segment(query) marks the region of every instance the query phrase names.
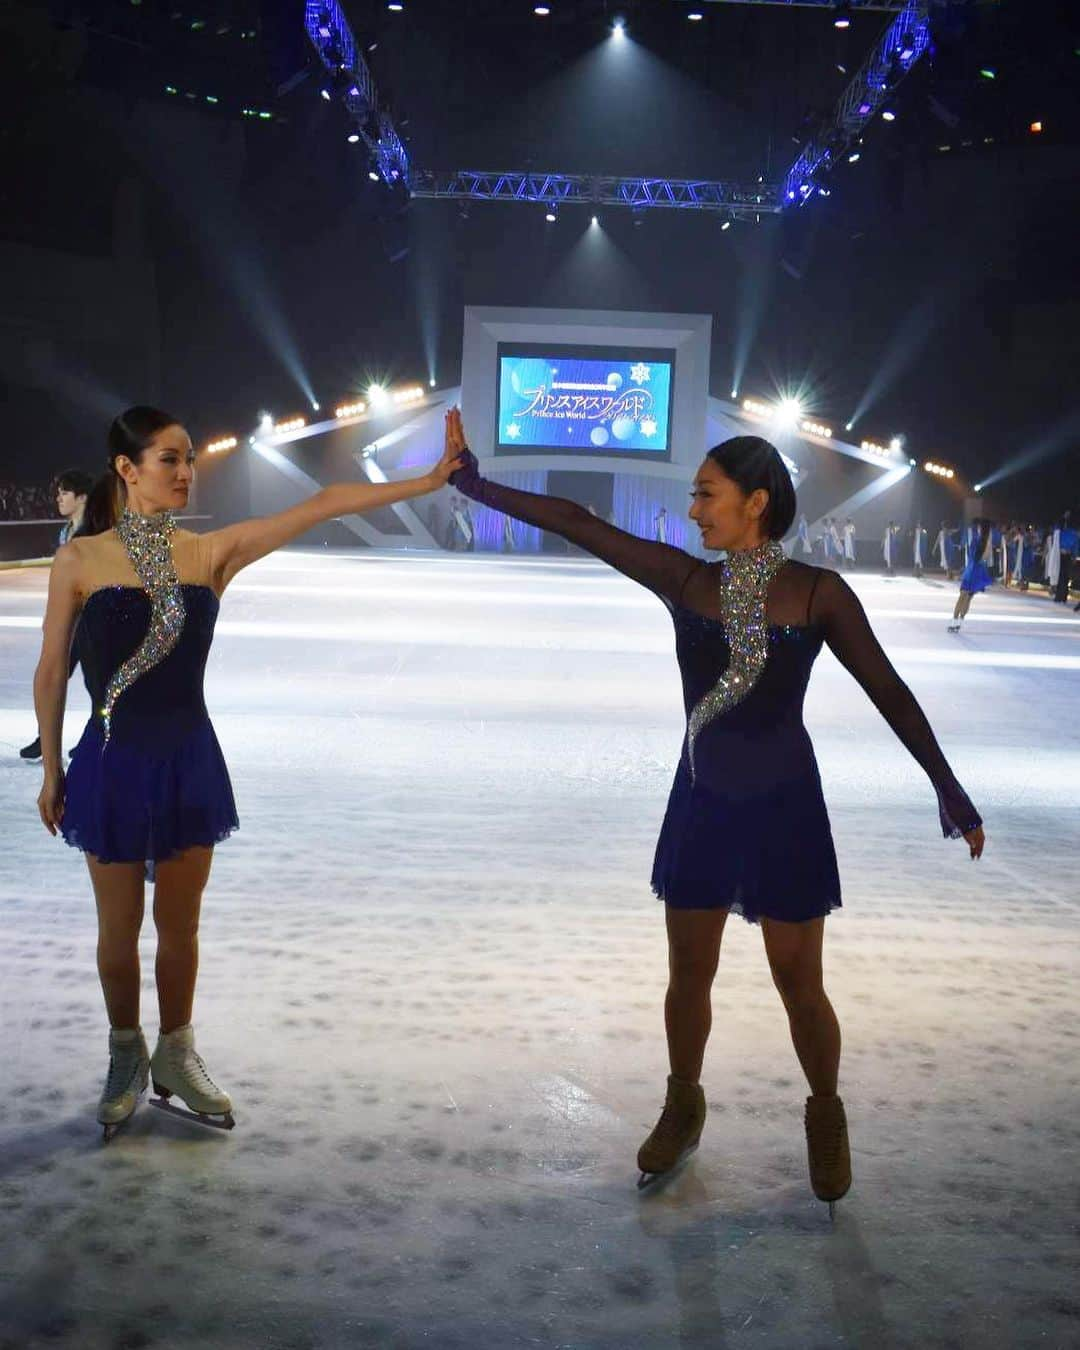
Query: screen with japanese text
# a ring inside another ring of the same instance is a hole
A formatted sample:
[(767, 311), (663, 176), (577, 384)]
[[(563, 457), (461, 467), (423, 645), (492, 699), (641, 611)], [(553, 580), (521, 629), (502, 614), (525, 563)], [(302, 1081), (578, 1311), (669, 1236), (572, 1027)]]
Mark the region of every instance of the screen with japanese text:
[(669, 460), (675, 353), (670, 349), (519, 344), (501, 343), (498, 347), (498, 384), (496, 454), (563, 453), (601, 457), (615, 455), (644, 459)]

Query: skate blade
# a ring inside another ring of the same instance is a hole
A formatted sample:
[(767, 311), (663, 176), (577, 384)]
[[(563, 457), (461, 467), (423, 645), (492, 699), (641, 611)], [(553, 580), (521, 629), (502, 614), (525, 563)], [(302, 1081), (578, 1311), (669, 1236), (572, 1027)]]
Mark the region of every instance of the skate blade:
[(154, 1097), (149, 1100), (149, 1105), (174, 1116), (218, 1129), (231, 1130), (235, 1127), (235, 1121), (231, 1111), (219, 1116), (211, 1115), (177, 1107), (160, 1097)]
[(102, 1143), (106, 1144), (112, 1140), (122, 1129), (128, 1125), (132, 1118), (133, 1113), (119, 1122), (105, 1123), (102, 1126)]
[(698, 1148), (699, 1144), (695, 1143), (686, 1150), (671, 1168), (666, 1171), (653, 1173), (641, 1172), (636, 1185), (639, 1192), (654, 1192), (678, 1175)]

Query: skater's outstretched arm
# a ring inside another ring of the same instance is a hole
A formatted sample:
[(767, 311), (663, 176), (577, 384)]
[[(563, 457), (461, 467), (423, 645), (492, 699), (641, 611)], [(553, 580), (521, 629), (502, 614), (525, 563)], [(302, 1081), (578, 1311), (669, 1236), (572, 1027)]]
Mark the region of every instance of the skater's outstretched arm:
[(43, 629), (42, 649), (33, 680), (34, 703), (41, 742), (44, 780), (38, 799), (39, 814), (46, 829), (54, 836), (63, 816), (65, 782), (61, 756), (62, 728), (70, 670), (72, 638), (82, 606), (82, 597), (78, 588), (78, 543), (69, 543), (59, 549), (52, 563)]
[(443, 487), (460, 461), (445, 453), (430, 471), (418, 477), (385, 484), (361, 483), (340, 483), (326, 487), (298, 505), (271, 516), (247, 520), (203, 536), (202, 543), (210, 551), (210, 566), (215, 588), (219, 595), (240, 570), (288, 543), (319, 523), (346, 515), (361, 514), (402, 501), (425, 495)]
[(981, 818), (952, 772), (917, 701), (885, 655), (872, 630), (857, 596), (839, 575), (829, 572), (822, 574), (814, 591), (811, 621), (822, 624), (829, 647), (845, 667), (856, 678), (903, 744), (925, 771), (938, 794), (940, 819), (945, 837), (966, 838), (973, 858), (981, 856), (984, 840)]
[(447, 419), (447, 452), (461, 456), (464, 465), (451, 476), (452, 485), (466, 496), (490, 508), (564, 538), (616, 568), (625, 575), (675, 604), (680, 601), (690, 576), (706, 565), (676, 547), (645, 540), (611, 525), (570, 500), (510, 488), (481, 477), (476, 458), (467, 447), (458, 411), (453, 409)]

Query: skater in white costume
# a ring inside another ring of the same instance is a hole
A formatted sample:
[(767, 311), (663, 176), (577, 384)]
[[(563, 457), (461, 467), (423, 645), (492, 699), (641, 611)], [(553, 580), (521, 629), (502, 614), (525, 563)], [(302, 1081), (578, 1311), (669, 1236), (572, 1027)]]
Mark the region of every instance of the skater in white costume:
[[(98, 911), (98, 967), (109, 1020), (109, 1070), (97, 1113), (107, 1140), (133, 1112), (150, 1078), (164, 1110), (175, 1093), (203, 1123), (232, 1128), (231, 1098), (214, 1084), (195, 1049), (191, 1020), (197, 972), (199, 914), (214, 849), (238, 824), (228, 773), (203, 701), (202, 676), (222, 593), (238, 571), (324, 521), (417, 497), (444, 486), (456, 462), (445, 457), (427, 475), (391, 484), (332, 485), (281, 514), (242, 522), (201, 536), (179, 528), (173, 514), (188, 505), (195, 463), (190, 437), (176, 419), (153, 408), (134, 407), (117, 418), (110, 429), (108, 468), (87, 501), (86, 534), (60, 548), (53, 563), (34, 693), (42, 741), (44, 780), (37, 804), (44, 828), (85, 853)], [(158, 937), (155, 969), (161, 1034), (151, 1058), (140, 1025), (139, 937), (148, 864), (155, 881), (153, 911)], [(95, 709), (64, 775), (60, 748), (72, 632), (80, 622), (80, 655)]]
[(925, 564), (927, 541), (927, 532), (920, 522), (916, 523), (913, 534), (913, 572), (916, 577), (921, 577)]
[(850, 517), (846, 522), (843, 529), (843, 551), (845, 568), (854, 568), (856, 561), (856, 528)]
[(897, 553), (897, 543), (898, 527), (890, 520), (883, 537), (883, 556), (887, 575), (891, 576), (895, 575), (895, 568)]

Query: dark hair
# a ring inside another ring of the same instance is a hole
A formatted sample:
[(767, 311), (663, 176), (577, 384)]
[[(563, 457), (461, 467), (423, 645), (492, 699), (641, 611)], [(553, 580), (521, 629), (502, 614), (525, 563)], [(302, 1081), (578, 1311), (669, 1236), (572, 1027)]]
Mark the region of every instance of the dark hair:
[(774, 540), (782, 539), (791, 528), (796, 512), (796, 496), (789, 472), (777, 449), (762, 437), (740, 436), (728, 440), (710, 449), (706, 456), (737, 484), (746, 497), (759, 488), (768, 492), (768, 504), (761, 523), (769, 537)]
[(61, 491), (69, 491), (78, 496), (87, 496), (93, 487), (94, 481), (92, 474), (80, 469), (69, 469), (59, 474), (56, 480), (56, 490)]
[(128, 409), (113, 420), (108, 433), (108, 462), (106, 472), (98, 478), (90, 492), (84, 514), (84, 525), (80, 533), (90, 535), (102, 533), (112, 528), (119, 517), (126, 499), (126, 489), (115, 467), (115, 460), (122, 455), (136, 464), (156, 434), (168, 427), (178, 425), (178, 419), (165, 412), (148, 406), (138, 405)]

